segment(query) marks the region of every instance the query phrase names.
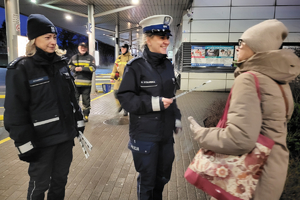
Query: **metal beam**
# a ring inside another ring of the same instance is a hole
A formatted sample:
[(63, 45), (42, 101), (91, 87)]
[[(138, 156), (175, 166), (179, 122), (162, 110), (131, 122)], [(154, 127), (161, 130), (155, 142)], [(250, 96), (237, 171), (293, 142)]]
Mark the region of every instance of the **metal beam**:
[(76, 15), (88, 18), (88, 15), (87, 15), (77, 12), (65, 9), (54, 6), (49, 5), (45, 4), (38, 4), (41, 6), (56, 10), (60, 11), (65, 12)]
[(119, 8), (107, 11), (100, 13), (94, 15), (94, 18), (102, 16), (111, 14), (123, 11), (129, 9), (136, 7), (137, 6), (128, 6), (120, 8)]
[(140, 29), (141, 29), (141, 26), (137, 26), (139, 27), (133, 27), (135, 28), (127, 29), (119, 32), (122, 33), (129, 32), (133, 30)]
[(98, 27), (95, 26), (95, 30), (96, 29), (103, 31), (104, 31), (115, 34), (115, 33), (116, 32), (111, 30)]

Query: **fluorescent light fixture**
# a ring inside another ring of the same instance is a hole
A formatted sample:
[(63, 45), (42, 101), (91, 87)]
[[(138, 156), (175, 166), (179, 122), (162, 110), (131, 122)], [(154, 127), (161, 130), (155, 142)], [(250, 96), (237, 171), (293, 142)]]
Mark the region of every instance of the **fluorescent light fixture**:
[(72, 20), (72, 19), (71, 15), (67, 15), (64, 17), (68, 20)]
[(139, 0), (132, 0), (132, 4), (138, 4), (139, 2)]
[(36, 3), (36, 0), (31, 0), (32, 3)]

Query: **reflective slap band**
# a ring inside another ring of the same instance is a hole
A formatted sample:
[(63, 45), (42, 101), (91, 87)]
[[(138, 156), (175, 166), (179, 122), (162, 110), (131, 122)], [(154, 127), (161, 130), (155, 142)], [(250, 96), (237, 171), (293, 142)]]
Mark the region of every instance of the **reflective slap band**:
[(27, 152), (34, 148), (31, 142), (31, 141), (28, 142), (22, 145), (17, 147), (20, 153), (22, 154)]
[(152, 110), (155, 111), (160, 111), (160, 101), (159, 103), (160, 98), (158, 97), (154, 97), (152, 96), (151, 100), (152, 106)]
[(59, 117), (55, 117), (55, 118), (50, 119), (39, 122), (37, 122), (32, 125), (37, 126), (38, 126), (42, 125), (56, 121), (60, 120), (59, 119)]
[(181, 128), (182, 127), (181, 120), (177, 119), (176, 119), (175, 123), (175, 127)]
[(82, 119), (81, 121), (77, 121), (77, 127), (84, 127), (85, 125), (84, 121)]

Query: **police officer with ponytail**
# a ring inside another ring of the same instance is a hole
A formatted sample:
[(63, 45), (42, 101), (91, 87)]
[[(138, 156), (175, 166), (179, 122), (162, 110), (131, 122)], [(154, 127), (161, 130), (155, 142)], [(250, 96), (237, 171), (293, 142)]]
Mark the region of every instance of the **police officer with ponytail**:
[(128, 146), (132, 153), (136, 170), (139, 174), (137, 181), (137, 195), (139, 200), (161, 200), (164, 186), (170, 180), (172, 168), (172, 164), (174, 160), (174, 142), (173, 133), (177, 134), (181, 127), (181, 115), (176, 103), (176, 99), (174, 99), (176, 88), (176, 83), (173, 66), (167, 58), (167, 48), (170, 43), (169, 38), (171, 35), (169, 27), (172, 21), (172, 17), (168, 15), (154, 15), (143, 20), (139, 24), (143, 27), (144, 49), (142, 57), (136, 58), (127, 63), (124, 73), (122, 82), (118, 92), (118, 97), (123, 108), (130, 113), (130, 120), (129, 131), (130, 139)]
[(57, 47), (57, 31), (52, 22), (43, 15), (37, 14), (33, 14), (28, 17), (27, 26), (27, 34), (29, 41), (26, 47), (26, 56), (18, 58), (10, 63), (7, 69), (6, 80), (6, 90), (4, 120), (5, 127), (14, 141), (20, 159), (29, 163), (28, 173), (30, 177), (27, 199), (34, 200), (44, 200), (45, 193), (48, 189), (47, 200), (60, 200), (64, 199), (65, 193), (65, 188), (69, 171), (73, 156), (72, 151), (74, 144), (74, 138), (78, 135), (79, 131), (83, 132), (84, 128), (84, 122), (80, 107), (77, 103), (75, 96), (75, 86), (66, 60), (63, 56), (64, 52)]

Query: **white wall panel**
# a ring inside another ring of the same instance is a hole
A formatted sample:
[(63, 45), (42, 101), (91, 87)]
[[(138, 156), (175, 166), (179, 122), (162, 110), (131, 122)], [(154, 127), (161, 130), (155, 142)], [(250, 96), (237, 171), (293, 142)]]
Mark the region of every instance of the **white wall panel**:
[(181, 78), (180, 83), (180, 90), (189, 90), (189, 79), (185, 79)]
[(193, 2), (193, 6), (230, 6), (230, 4), (231, 0), (194, 0)]
[(190, 35), (192, 34), (188, 33), (182, 33), (182, 42), (190, 42)]
[(243, 33), (229, 33), (229, 42), (232, 42), (237, 43), (238, 42), (238, 38), (239, 40), (240, 38), (242, 34)]
[(275, 5), (275, 0), (232, 0), (232, 6), (246, 6), (261, 5)]
[(207, 79), (209, 80), (212, 79), (210, 80), (215, 79), (226, 79), (226, 73), (189, 73), (189, 76), (190, 80), (193, 79)]
[[(284, 25), (288, 28), (289, 32), (300, 32), (300, 19), (298, 20), (279, 20), (284, 23)], [(299, 1), (300, 3), (300, 0)]]
[(179, 73), (181, 74), (181, 78), (189, 78), (189, 73), (187, 72), (181, 72), (183, 73)]
[(226, 91), (230, 91), (233, 85), (234, 81), (235, 80), (226, 80), (226, 87), (225, 85)]
[(231, 20), (230, 25), (230, 32), (242, 32), (242, 33), (249, 28), (265, 20)]
[(298, 42), (299, 44), (300, 40), (300, 33), (289, 33), (288, 36), (284, 41), (285, 42)]
[(199, 21), (195, 21), (195, 19), (192, 23), (192, 32), (228, 32), (229, 30), (229, 20), (215, 20)]
[(276, 9), (275, 14), (275, 18), (278, 19), (282, 19), (287, 18), (291, 19), (300, 18), (300, 6), (277, 6)]
[(300, 1), (298, 0), (277, 0), (277, 5), (300, 5)]
[[(225, 88), (226, 80), (215, 80), (201, 88), (200, 88), (195, 91), (225, 91)], [(204, 82), (208, 81), (210, 79), (190, 79), (189, 82), (189, 89), (191, 89), (201, 85)]]
[(183, 33), (188, 32), (190, 32), (191, 24), (190, 22), (189, 24), (187, 20), (183, 20), (182, 23), (182, 31)]
[(230, 7), (197, 7), (193, 8), (193, 19), (229, 19), (230, 13)]
[(275, 7), (273, 6), (265, 6), (263, 7), (232, 7), (231, 14), (231, 19), (270, 19), (274, 18), (274, 13)]
[(227, 73), (227, 80), (231, 80), (235, 79), (234, 74), (235, 73)]
[(191, 33), (191, 42), (228, 42), (228, 34), (230, 33)]

